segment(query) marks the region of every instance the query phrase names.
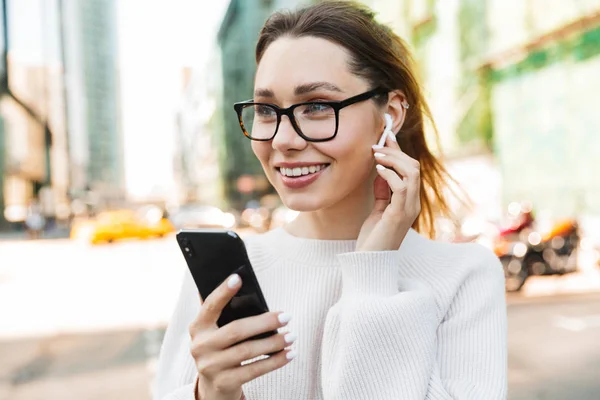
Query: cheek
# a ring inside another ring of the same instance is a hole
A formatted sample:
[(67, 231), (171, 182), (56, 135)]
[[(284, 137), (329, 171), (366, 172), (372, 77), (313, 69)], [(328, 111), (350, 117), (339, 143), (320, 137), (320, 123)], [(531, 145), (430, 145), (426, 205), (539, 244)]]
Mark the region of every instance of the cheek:
[(251, 144), (252, 149), (255, 155), (259, 161), (263, 166), (263, 167), (267, 165), (269, 160), (270, 154), (271, 149), (270, 142), (264, 142), (252, 141)]
[(356, 167), (362, 167), (372, 162), (372, 145), (378, 142), (379, 136), (376, 132), (374, 124), (369, 121), (352, 120), (347, 120), (347, 124), (340, 127), (339, 137), (334, 141), (336, 146), (335, 151), (340, 161), (356, 163)]
[(334, 160), (335, 172), (335, 178), (339, 185), (345, 186), (349, 183), (357, 183), (365, 179), (369, 176), (373, 166), (374, 159), (371, 147), (374, 141), (370, 135), (360, 132), (345, 132), (345, 134), (339, 136), (332, 142), (321, 145), (319, 150)]

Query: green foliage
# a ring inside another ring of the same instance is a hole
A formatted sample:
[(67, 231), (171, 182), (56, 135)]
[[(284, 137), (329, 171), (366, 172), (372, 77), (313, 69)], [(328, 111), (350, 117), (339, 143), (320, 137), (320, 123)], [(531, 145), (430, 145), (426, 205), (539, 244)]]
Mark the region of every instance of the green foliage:
[(466, 112), (463, 118), (457, 128), (457, 135), (460, 143), (471, 145), (477, 147), (483, 147), (491, 150), (493, 143), (493, 124), (491, 102), (491, 82), (489, 76), (489, 71), (486, 70), (474, 75), (478, 81), (470, 83), (477, 92), (476, 99)]
[(576, 41), (577, 45), (573, 49), (574, 53), (573, 54), (575, 59), (579, 61), (585, 60), (597, 56), (600, 52), (600, 27), (596, 27), (596, 28), (586, 32)]
[(497, 82), (536, 71), (558, 62), (570, 59), (574, 61), (582, 61), (600, 55), (600, 26), (599, 26), (575, 36), (552, 42), (540, 49), (531, 52), (526, 58), (519, 62), (504, 68), (493, 71), (491, 78), (493, 82)]
[(426, 43), (437, 29), (437, 20), (435, 16), (431, 16), (433, 17), (413, 27), (412, 36), (412, 41), (415, 48), (419, 49), (424, 47)]
[(491, 80), (488, 71), (473, 72), (473, 67), (486, 51), (489, 36), (485, 20), (487, 2), (476, 0), (460, 0), (459, 13), (460, 67), (460, 80), (458, 85), (459, 97), (472, 97), (473, 101), (469, 102), (462, 118), (457, 127), (457, 136), (460, 143), (491, 149), (493, 138), (493, 130), (490, 91), (491, 87)]

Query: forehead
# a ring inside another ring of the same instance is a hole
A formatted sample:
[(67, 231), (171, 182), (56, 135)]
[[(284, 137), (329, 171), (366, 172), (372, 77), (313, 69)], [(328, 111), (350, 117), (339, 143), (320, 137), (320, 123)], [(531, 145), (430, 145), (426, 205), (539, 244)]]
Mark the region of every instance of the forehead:
[(308, 37), (294, 38), (284, 37), (278, 39), (267, 48), (258, 66), (254, 85), (258, 88), (272, 89), (276, 94), (287, 95), (297, 85), (313, 82), (330, 82), (335, 84), (344, 91), (351, 91), (365, 87), (365, 82), (360, 78), (350, 72), (348, 64), (350, 57), (345, 48), (327, 40), (314, 37)]

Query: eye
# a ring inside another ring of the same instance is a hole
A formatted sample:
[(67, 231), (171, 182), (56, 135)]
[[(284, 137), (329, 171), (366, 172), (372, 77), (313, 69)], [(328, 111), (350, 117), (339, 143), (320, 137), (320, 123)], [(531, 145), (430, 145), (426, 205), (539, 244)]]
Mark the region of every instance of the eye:
[(264, 117), (272, 117), (276, 115), (274, 109), (268, 106), (262, 105), (255, 105), (255, 113), (257, 116)]
[(307, 117), (322, 117), (329, 116), (334, 114), (334, 109), (330, 105), (323, 103), (311, 103), (303, 106), (300, 111), (302, 116)]
[(325, 111), (331, 108), (327, 105), (318, 103), (312, 103), (314, 104), (307, 105), (304, 111), (307, 112), (311, 113), (312, 112), (316, 112), (316, 113)]

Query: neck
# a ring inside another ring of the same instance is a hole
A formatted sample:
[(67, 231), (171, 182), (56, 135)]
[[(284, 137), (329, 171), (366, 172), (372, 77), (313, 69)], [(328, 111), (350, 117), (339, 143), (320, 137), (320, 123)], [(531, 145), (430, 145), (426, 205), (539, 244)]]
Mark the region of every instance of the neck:
[(374, 204), (373, 185), (371, 184), (363, 185), (358, 188), (352, 193), (339, 202), (329, 207), (314, 211), (308, 212), (301, 212), (296, 219), (286, 226), (286, 230), (294, 236), (313, 239), (328, 240), (353, 240), (357, 239), (361, 228), (365, 220), (370, 214)]

